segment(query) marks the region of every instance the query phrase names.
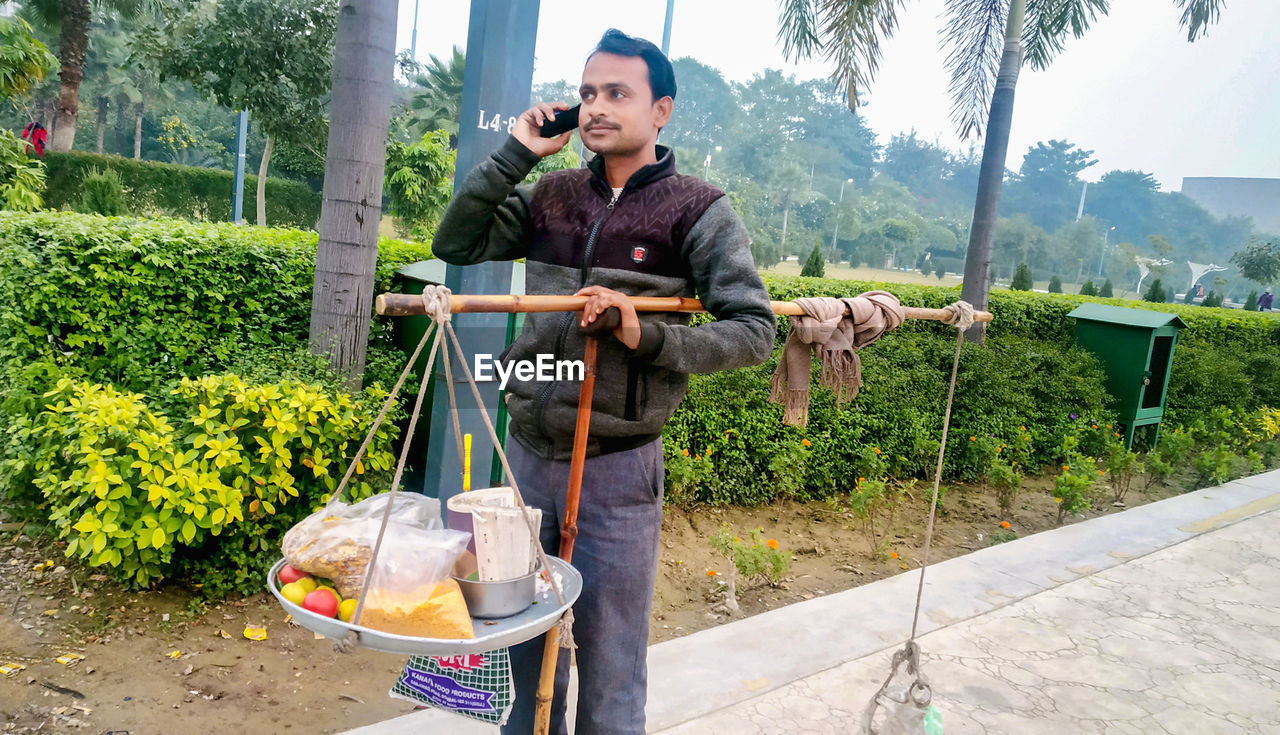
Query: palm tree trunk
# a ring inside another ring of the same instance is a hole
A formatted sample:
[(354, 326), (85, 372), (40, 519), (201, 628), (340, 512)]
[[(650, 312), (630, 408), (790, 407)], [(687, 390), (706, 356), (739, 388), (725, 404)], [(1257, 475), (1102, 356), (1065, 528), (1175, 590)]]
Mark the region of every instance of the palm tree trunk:
[[(969, 244), (967, 253), (961, 298), (980, 310), (986, 310), (989, 300), (990, 282), (989, 278), (996, 223), (1010, 135), (1015, 89), (1022, 61), (1021, 36), (1023, 29), (1026, 0), (1011, 0), (1003, 56), (991, 102)], [(981, 342), (985, 339), (985, 323), (978, 322), (966, 332), (966, 340)]]
[(374, 281), (394, 68), (397, 0), (341, 0), (337, 24), (332, 87), (331, 116), (310, 323), (310, 344), (313, 354), (326, 356), (336, 372), (345, 376), (352, 389), (360, 385), (366, 357)]
[(143, 102), (137, 102), (135, 108), (134, 152), (134, 160), (141, 160), (142, 128), (144, 106)]
[(98, 155), (102, 155), (104, 146), (104, 136), (106, 124), (107, 112), (107, 97), (100, 97), (97, 102), (96, 133), (96, 151)]
[(268, 134), (260, 164), (257, 182), (257, 196), (256, 225), (266, 226), (266, 186), (269, 164), (273, 148), (274, 136)]
[(78, 112), (78, 96), (83, 74), (83, 68), (87, 46), (87, 34), (90, 18), (89, 0), (61, 0), (59, 59), (61, 63), (60, 78), (61, 82), (58, 105), (50, 148), (55, 151), (70, 151), (74, 142)]

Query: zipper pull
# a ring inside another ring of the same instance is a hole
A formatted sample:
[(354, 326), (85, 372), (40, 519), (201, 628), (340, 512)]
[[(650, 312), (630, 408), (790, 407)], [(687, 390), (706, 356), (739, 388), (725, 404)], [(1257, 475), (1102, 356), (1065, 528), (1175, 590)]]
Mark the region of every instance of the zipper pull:
[(616, 199), (607, 204), (606, 208), (608, 211), (612, 211), (615, 207), (616, 203)]

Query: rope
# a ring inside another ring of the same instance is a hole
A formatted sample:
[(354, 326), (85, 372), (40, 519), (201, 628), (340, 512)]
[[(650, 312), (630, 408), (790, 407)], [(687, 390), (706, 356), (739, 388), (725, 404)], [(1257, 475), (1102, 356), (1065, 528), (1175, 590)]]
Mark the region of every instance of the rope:
[[(511, 469), (505, 452), (486, 410), (480, 410), (481, 417), (503, 468), (504, 474), (511, 486), (516, 504), (520, 508), (534, 543), (535, 552), (559, 604), (563, 607), (566, 603), (561, 589), (552, 572), (549, 561), (540, 541), (540, 533), (535, 527), (519, 490), (514, 474)], [(559, 630), (561, 647), (572, 649), (576, 648), (572, 633), (573, 616), (572, 609), (568, 609), (557, 624)], [(477, 405), (483, 407), (483, 402), (477, 385), (466, 361), (462, 360), (460, 364)], [(457, 352), (462, 355), (463, 351), (451, 323), (446, 321), (444, 326)]]
[(886, 693), (891, 682), (897, 676), (900, 666), (906, 664), (908, 674), (915, 678), (907, 691), (908, 698), (921, 708), (928, 707), (932, 697), (932, 691), (920, 667), (920, 648), (916, 641), (925, 575), (928, 566), (935, 523), (941, 475), (949, 431), (958, 373), (958, 367), (965, 331), (974, 323), (974, 308), (966, 302), (958, 301), (943, 308), (950, 313), (944, 323), (957, 328), (957, 341), (952, 365), (939, 450), (935, 471), (933, 487), (910, 636), (903, 648), (894, 654), (890, 673), (870, 702), (864, 714), (863, 731), (871, 735), (876, 735), (877, 731), (871, 723), (876, 710), (881, 704), (880, 697)]
[[(412, 443), (409, 439), (413, 436), (419, 417), (436, 355), (442, 351), (443, 341), (443, 331), (436, 325), (435, 336), (422, 378), (404, 443), (399, 457), (376, 540), (367, 566), (359, 595), (356, 609), (352, 617), (352, 623), (358, 626), (370, 587), (375, 565), (392, 513), (395, 497), (398, 492), (408, 454)], [(349, 631), (342, 639), (334, 643), (334, 650), (339, 653), (350, 653), (358, 644), (358, 634), (354, 631)], [(425, 341), (432, 330), (428, 329), (422, 340)]]
[[(388, 413), (413, 366), (433, 331), (435, 335), (411, 416), (407, 436), (411, 437), (415, 431), (437, 354), (441, 355), (444, 364), (455, 437), (461, 462), (462, 452), (459, 418), (447, 342), (442, 339), (446, 330), (459, 356), (464, 354), (451, 323), (450, 290), (443, 286), (427, 286), (422, 295), (423, 306), (433, 323), (424, 334), (370, 429), (342, 481), (327, 505), (332, 505), (340, 497), (360, 459)], [(395, 495), (399, 490), (411, 442), (405, 441), (401, 451), (379, 530), (366, 571), (356, 609), (352, 618), (353, 624), (359, 624), (375, 566), (392, 512)], [(532, 539), (540, 537), (516, 484), (504, 451), (486, 411), (481, 410), (481, 414), (524, 518)], [(559, 604), (564, 607), (566, 601), (540, 542), (534, 542), (535, 551)], [(575, 648), (572, 636), (572, 610), (568, 610), (557, 624), (561, 634), (561, 646)], [(349, 631), (344, 637), (333, 644), (334, 650), (339, 653), (351, 653), (358, 645), (359, 636), (356, 631)], [(466, 362), (463, 358), (460, 363), (478, 406), (484, 407), (477, 385)]]

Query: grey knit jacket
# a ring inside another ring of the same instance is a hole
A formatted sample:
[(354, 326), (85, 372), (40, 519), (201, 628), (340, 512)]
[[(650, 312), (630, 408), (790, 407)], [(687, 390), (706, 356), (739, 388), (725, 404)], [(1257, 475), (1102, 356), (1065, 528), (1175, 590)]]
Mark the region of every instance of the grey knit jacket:
[[(768, 358), (773, 345), (776, 325), (765, 288), (753, 264), (747, 231), (722, 192), (697, 178), (676, 174), (673, 152), (659, 145), (657, 162), (634, 173), (615, 203), (599, 156), (588, 167), (545, 174), (535, 185), (520, 184), (539, 159), (512, 136), (504, 145), (469, 173), (445, 213), (433, 241), (434, 255), (454, 265), (525, 258), (527, 294), (571, 294), (587, 285), (600, 285), (629, 295), (698, 297), (717, 321), (690, 328), (688, 314), (641, 313), (641, 344), (633, 351), (612, 337), (600, 340), (587, 456), (634, 448), (657, 438), (687, 391), (688, 375), (756, 365)], [(507, 387), (512, 434), (530, 449), (549, 459), (570, 458), (580, 384), (575, 381), (521, 381), (513, 377)], [(585, 337), (579, 332), (575, 313), (529, 313), (522, 333), (501, 358), (508, 363), (550, 354), (556, 360), (582, 359)]]

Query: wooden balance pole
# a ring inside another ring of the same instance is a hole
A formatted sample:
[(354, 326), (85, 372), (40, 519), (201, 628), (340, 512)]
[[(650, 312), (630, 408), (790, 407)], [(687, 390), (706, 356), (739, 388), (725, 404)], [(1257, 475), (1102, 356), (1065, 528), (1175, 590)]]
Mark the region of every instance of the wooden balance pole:
[[(587, 337), (584, 352), (584, 378), (581, 385), (560, 549), (558, 557), (571, 563), (577, 531), (577, 514), (584, 468), (596, 369), (597, 341), (595, 337)], [(454, 295), (450, 296), (450, 313), (518, 313), (582, 311), (589, 297), (548, 295)], [(543, 660), (535, 703), (535, 735), (549, 735), (550, 719), (559, 649), (558, 626), (553, 626), (546, 634)], [(385, 293), (376, 297), (376, 313), (385, 316), (422, 315), (426, 313), (421, 295)], [(637, 312), (705, 312), (700, 300), (677, 297), (634, 297), (630, 299)], [(907, 319), (946, 321), (953, 316), (949, 309), (903, 307)], [(805, 312), (795, 302), (771, 301), (771, 309), (777, 315), (802, 316)], [(989, 312), (976, 311), (974, 321), (989, 322), (993, 318)]]
[[(571, 563), (577, 531), (577, 516), (585, 462), (595, 375), (596, 371), (597, 339), (593, 337), (586, 337), (583, 357), (584, 371), (577, 414), (565, 508), (565, 516), (561, 531), (561, 541), (558, 556), (567, 563)], [(559, 628), (557, 624), (547, 632), (536, 700), (535, 721), (535, 735), (549, 735), (550, 720), (559, 650)]]
[[(450, 297), (451, 313), (520, 313), (581, 311), (589, 296), (531, 295), (454, 295)], [(404, 316), (425, 314), (422, 298), (414, 294), (385, 293), (376, 296), (376, 312), (384, 316)], [(699, 300), (679, 297), (632, 297), (631, 301), (637, 312), (700, 312), (705, 310)], [(950, 318), (951, 310), (914, 307), (902, 307), (907, 319), (945, 321)], [(771, 309), (777, 315), (800, 316), (805, 313), (797, 303), (786, 301), (770, 301)], [(975, 322), (991, 322), (992, 314), (984, 311), (975, 311)]]

